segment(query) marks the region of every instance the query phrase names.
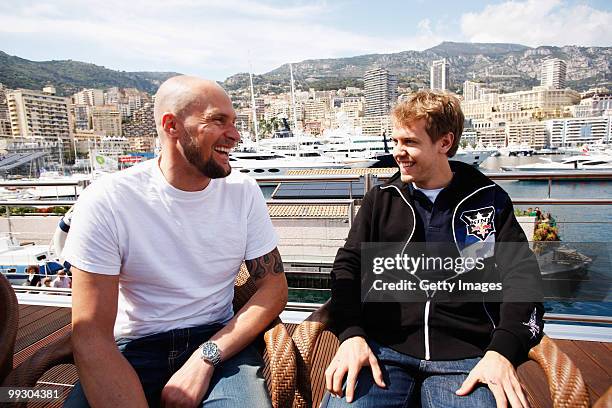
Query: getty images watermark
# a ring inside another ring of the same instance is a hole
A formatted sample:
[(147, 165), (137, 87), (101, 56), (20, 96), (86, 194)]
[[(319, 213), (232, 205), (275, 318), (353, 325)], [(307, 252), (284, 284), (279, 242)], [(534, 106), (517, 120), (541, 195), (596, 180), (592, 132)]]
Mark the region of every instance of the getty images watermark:
[(377, 275), (382, 275), (386, 272), (404, 271), (417, 279), (401, 279), (397, 281), (386, 281), (381, 277), (373, 281), (372, 288), (377, 291), (414, 291), (418, 290), (425, 291), (445, 291), (449, 292), (478, 291), (485, 293), (492, 291), (502, 291), (503, 286), (501, 282), (474, 282), (464, 281), (460, 279), (434, 278), (442, 271), (457, 277), (469, 271), (478, 271), (483, 272), (486, 266), (485, 257), (454, 257), (426, 256), (422, 253), (413, 256), (405, 254), (397, 254), (393, 257), (375, 257), (372, 261), (372, 274)]
[[(571, 243), (549, 242), (527, 243), (500, 243), (484, 241), (466, 246), (455, 243), (363, 243), (361, 254), (361, 298), (363, 302), (421, 302), (427, 299), (452, 302), (538, 302), (544, 300), (566, 300), (603, 301), (612, 286), (612, 264), (609, 259), (610, 243)], [(598, 277), (596, 282), (591, 280), (592, 275)]]

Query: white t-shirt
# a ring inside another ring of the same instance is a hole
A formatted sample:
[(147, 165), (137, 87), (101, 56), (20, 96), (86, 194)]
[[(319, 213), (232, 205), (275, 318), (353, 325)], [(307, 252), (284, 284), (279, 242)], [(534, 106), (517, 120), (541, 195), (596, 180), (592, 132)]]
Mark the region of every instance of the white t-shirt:
[(114, 332), (116, 338), (136, 338), (169, 330), (219, 322), (224, 323), (233, 317), (232, 305), (234, 281), (243, 260), (254, 259), (272, 251), (278, 243), (261, 190), (253, 179), (238, 172), (232, 172), (227, 178), (213, 179), (204, 190), (193, 192), (182, 191), (169, 184), (159, 168), (157, 160), (150, 160), (131, 168), (105, 177), (93, 183), (81, 195), (76, 205), (63, 255), (72, 265), (87, 272), (109, 275), (119, 275), (119, 290), (118, 309)]
[(421, 191), (432, 203), (436, 203), (435, 202), (436, 199), (439, 194), (444, 188), (430, 189), (426, 189), (418, 187), (415, 183), (413, 183), (413, 187), (417, 190)]

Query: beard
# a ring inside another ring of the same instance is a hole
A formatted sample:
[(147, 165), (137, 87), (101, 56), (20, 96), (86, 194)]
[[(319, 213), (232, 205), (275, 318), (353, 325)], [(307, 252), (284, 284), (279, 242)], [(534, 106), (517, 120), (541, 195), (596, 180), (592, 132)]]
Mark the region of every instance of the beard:
[(180, 139), (179, 141), (183, 149), (185, 156), (191, 165), (192, 164), (203, 176), (213, 179), (227, 177), (231, 172), (231, 167), (227, 170), (216, 162), (213, 160), (212, 153), (208, 160), (203, 159), (201, 148), (193, 137), (186, 132), (186, 137)]

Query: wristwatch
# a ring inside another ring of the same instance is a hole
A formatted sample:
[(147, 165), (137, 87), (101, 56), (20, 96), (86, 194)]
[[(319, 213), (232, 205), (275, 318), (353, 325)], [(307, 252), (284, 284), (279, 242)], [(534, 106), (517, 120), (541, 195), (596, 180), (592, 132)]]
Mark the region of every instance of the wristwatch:
[(214, 342), (210, 341), (206, 341), (200, 346), (201, 352), (201, 359), (210, 363), (216, 368), (221, 361), (221, 355), (220, 351), (218, 347)]

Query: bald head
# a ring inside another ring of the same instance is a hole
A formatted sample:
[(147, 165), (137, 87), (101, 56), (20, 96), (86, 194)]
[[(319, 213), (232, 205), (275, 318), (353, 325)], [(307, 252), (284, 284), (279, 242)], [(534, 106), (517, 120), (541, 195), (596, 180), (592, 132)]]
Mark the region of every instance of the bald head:
[(222, 95), (227, 98), (229, 98), (221, 86), (219, 86), (216, 82), (195, 77), (182, 75), (173, 77), (165, 81), (159, 88), (155, 96), (154, 113), (154, 117), (159, 136), (163, 139), (164, 135), (161, 122), (162, 118), (165, 113), (171, 113), (180, 118), (193, 109), (198, 107), (202, 109), (207, 105), (209, 100)]

